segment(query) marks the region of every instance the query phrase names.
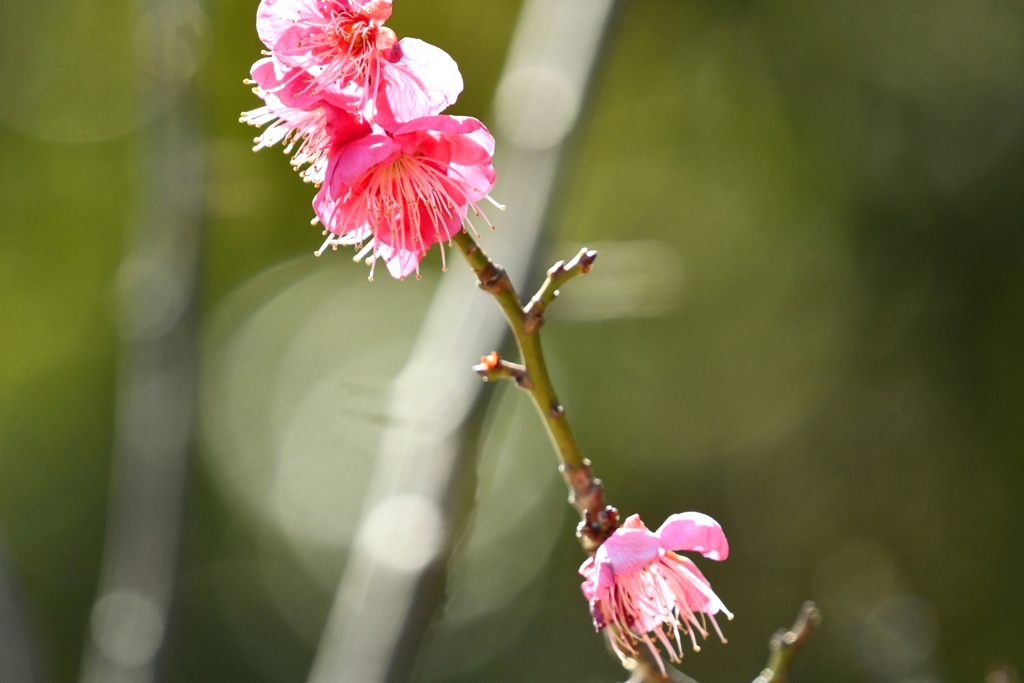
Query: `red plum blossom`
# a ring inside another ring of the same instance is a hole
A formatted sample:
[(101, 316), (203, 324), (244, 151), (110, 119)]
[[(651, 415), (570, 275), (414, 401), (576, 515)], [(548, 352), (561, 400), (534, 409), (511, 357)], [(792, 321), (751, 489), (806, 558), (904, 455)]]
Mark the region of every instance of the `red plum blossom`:
[(484, 215), (476, 203), (488, 196), (496, 178), (491, 159), (494, 149), (494, 140), (483, 124), (474, 118), (439, 115), (416, 119), (388, 130), (376, 125), (372, 134), (346, 141), (332, 149), (324, 184), (314, 200), (314, 207), (328, 237), (318, 254), (328, 246), (355, 245), (360, 249), (357, 260), (369, 255), (372, 263), (383, 257), (393, 277), (403, 278), (418, 269), (419, 262), (434, 243), (447, 241), (465, 226), (470, 227), (468, 212), (471, 207), (477, 215)]
[[(285, 105), (297, 106), (290, 97), (321, 97), (336, 93), (349, 93), (357, 97), (356, 111), (387, 124), (404, 123), (416, 118), (438, 114), (455, 102), (464, 84), (455, 62), (443, 50), (416, 39), (406, 38), (399, 41), (393, 31), (383, 25), (391, 13), (391, 0), (262, 0), (257, 15), (257, 32), (267, 47), (283, 89), (290, 90), (288, 96), (278, 95)], [(369, 101), (374, 104), (368, 111), (365, 106)]]

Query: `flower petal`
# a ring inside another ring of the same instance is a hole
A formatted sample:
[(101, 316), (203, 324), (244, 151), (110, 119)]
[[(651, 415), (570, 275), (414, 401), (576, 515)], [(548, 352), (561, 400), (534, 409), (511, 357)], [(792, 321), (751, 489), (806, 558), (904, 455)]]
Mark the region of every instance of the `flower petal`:
[(684, 602), (694, 611), (700, 611), (712, 615), (722, 612), (732, 618), (732, 615), (712, 589), (710, 583), (691, 559), (671, 553), (666, 555), (662, 562), (665, 571), (675, 576), (667, 576), (677, 599)]
[(336, 195), (342, 195), (339, 184), (351, 186), (368, 170), (375, 165), (384, 163), (395, 158), (400, 153), (401, 147), (386, 135), (367, 135), (342, 146), (333, 154), (330, 167), (327, 172), (327, 181)]
[[(473, 117), (444, 115), (427, 115), (403, 123), (391, 130), (393, 135), (398, 136), (418, 131), (434, 131), (442, 133), (466, 135), (486, 128), (483, 123)], [(493, 138), (491, 138), (491, 150), (493, 150)]]
[(465, 189), (465, 193), (468, 199), (474, 202), (481, 200), (493, 189), (496, 177), (494, 168), (491, 163), (468, 166), (453, 164), (448, 165), (447, 175), (456, 180)]
[(320, 106), (324, 109), (326, 116), (326, 127), (334, 147), (340, 147), (353, 141), (370, 135), (373, 129), (370, 124), (347, 109), (336, 107), (323, 101)]
[(420, 117), (436, 115), (455, 102), (463, 88), (463, 79), (454, 60), (441, 49), (417, 39), (405, 38), (399, 42), (403, 55), (398, 62), (381, 61), (383, 80), (383, 95), (386, 102), (381, 103), (379, 117), (384, 126), (390, 121), (400, 124)]
[(719, 561), (727, 559), (729, 552), (728, 542), (719, 524), (710, 516), (697, 512), (686, 512), (670, 516), (655, 533), (660, 539), (660, 546), (667, 550), (697, 552), (710, 559)]
[(284, 34), (290, 31), (294, 31), (295, 24), (294, 19), (300, 16), (315, 16), (319, 14), (316, 0), (261, 0), (257, 13), (256, 29), (260, 38), (268, 48), (274, 49)]
[(251, 71), (252, 78), (265, 93), (274, 95), (286, 106), (308, 110), (312, 110), (326, 103), (346, 111), (357, 111), (361, 96), (355, 87), (340, 88), (335, 84), (315, 90), (312, 84), (314, 79), (309, 72), (299, 67), (289, 67), (282, 69), (278, 63), (270, 58), (264, 58), (253, 64)]
[(628, 529), (638, 529), (648, 531), (648, 529), (638, 514), (631, 515), (623, 522), (621, 526)]
[(378, 242), (375, 252), (378, 258), (382, 258), (386, 263), (389, 273), (396, 279), (403, 279), (417, 270), (418, 265), (424, 256), (424, 252), (411, 251), (400, 249)]
[(614, 571), (608, 562), (603, 562), (598, 565), (598, 571), (595, 584), (595, 594), (599, 599), (603, 597), (605, 593), (613, 587), (614, 583)]
[(392, 10), (392, 0), (358, 0), (354, 3), (358, 8), (359, 12), (365, 15), (371, 19), (378, 22), (384, 22), (391, 16)]
[(595, 556), (598, 563), (608, 562), (616, 576), (633, 573), (643, 568), (659, 557), (659, 552), (661, 545), (660, 539), (654, 534), (646, 530), (619, 528), (601, 545)]

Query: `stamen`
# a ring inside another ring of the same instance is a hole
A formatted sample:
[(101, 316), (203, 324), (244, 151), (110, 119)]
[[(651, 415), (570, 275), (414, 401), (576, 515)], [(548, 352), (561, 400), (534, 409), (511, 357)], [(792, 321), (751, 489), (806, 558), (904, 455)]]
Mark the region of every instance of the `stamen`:
[(358, 262), (364, 258), (374, 247), (376, 241), (372, 240), (364, 246), (358, 252), (353, 258), (353, 262)]
[(335, 237), (332, 233), (325, 241), (319, 249), (314, 252), (317, 257), (321, 256), (327, 247), (334, 244)]
[[(728, 643), (727, 639), (723, 635), (713, 615), (709, 615), (709, 617), (714, 627), (714, 628), (722, 643)], [(733, 615), (729, 614), (729, 618), (731, 619)]]
[(467, 213), (467, 216), (463, 218), (463, 222), (464, 226), (468, 226), (469, 230), (467, 232), (471, 231), (474, 236), (479, 240), (480, 236), (475, 227), (470, 220)]

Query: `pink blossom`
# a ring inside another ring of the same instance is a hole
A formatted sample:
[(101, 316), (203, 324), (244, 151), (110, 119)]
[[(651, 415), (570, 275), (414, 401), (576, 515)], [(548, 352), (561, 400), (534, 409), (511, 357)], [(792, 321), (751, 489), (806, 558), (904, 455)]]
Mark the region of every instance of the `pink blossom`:
[[(241, 114), (240, 121), (258, 127), (267, 127), (254, 141), (254, 151), (282, 143), (286, 154), (294, 152), (291, 163), (305, 181), (320, 186), (324, 179), (331, 147), (369, 133), (372, 128), (351, 112), (356, 98), (339, 92), (331, 92), (329, 97), (313, 98), (298, 91), (296, 81), (280, 77), (271, 59), (262, 59), (254, 64), (252, 70), (254, 92), (264, 100), (264, 106)], [(331, 122), (330, 131), (328, 125), (329, 118)]]
[[(268, 48), (282, 81), (305, 95), (317, 97), (326, 92), (345, 92), (358, 94), (357, 111), (363, 112), (368, 101), (375, 104), (371, 117), (380, 117), (384, 125), (407, 122), (420, 117), (439, 114), (456, 100), (464, 85), (458, 67), (447, 53), (422, 41), (409, 38), (398, 41), (394, 31), (382, 25), (391, 14), (391, 0), (262, 0), (257, 15), (257, 32)], [(287, 98), (281, 97), (285, 104), (292, 105)]]
[(596, 630), (608, 629), (610, 643), (621, 658), (638, 656), (635, 646), (641, 643), (647, 646), (665, 673), (657, 642), (664, 647), (672, 661), (679, 661), (683, 655), (680, 633), (688, 635), (695, 651), (699, 650), (696, 638), (697, 632), (706, 640), (708, 619), (721, 640), (725, 642), (714, 616), (721, 611), (731, 620), (732, 615), (711, 589), (710, 584), (691, 560), (672, 551), (692, 551), (714, 560), (726, 560), (729, 552), (728, 543), (719, 524), (709, 516), (694, 511), (670, 516), (656, 532), (650, 532), (636, 514), (628, 518), (579, 570), (585, 578), (582, 589), (590, 604)]
[(477, 203), (488, 196), (496, 177), (491, 161), (495, 142), (483, 124), (472, 118), (440, 115), (416, 119), (388, 131), (376, 125), (373, 133), (341, 144), (332, 149), (324, 185), (314, 200), (314, 208), (328, 238), (317, 254), (329, 246), (352, 245), (358, 247), (357, 260), (367, 256), (372, 265), (382, 257), (394, 277), (403, 278), (418, 269), (419, 262), (434, 243), (444, 242), (465, 226), (472, 227), (468, 217), (469, 208), (484, 216)]

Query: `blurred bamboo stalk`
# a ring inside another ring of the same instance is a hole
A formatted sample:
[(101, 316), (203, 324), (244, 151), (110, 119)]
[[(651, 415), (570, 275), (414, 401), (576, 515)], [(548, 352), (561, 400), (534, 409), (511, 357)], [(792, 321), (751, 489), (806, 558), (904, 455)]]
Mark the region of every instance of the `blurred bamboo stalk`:
[[(469, 273), (457, 268), (446, 275), (438, 289), (411, 356), (391, 387), (389, 422), (383, 434), (354, 544), (318, 649), (309, 679), (310, 683), (382, 683), (405, 678), (426, 627), (426, 619), (409, 619), (418, 608), (429, 573), (450, 541), (453, 521), (447, 501), (456, 477), (461, 429), (483, 388), (470, 369), (484, 349), (498, 348), (506, 333), (504, 318), (490, 299), (477, 290)], [(513, 279), (521, 281), (528, 273), (547, 207), (564, 139), (575, 125), (613, 0), (528, 0), (524, 3), (495, 100), (498, 140), (496, 196), (509, 206), (496, 233), (486, 235), (483, 242), (499, 256)], [(412, 544), (399, 545), (399, 539), (415, 539)]]
[(202, 9), (190, 0), (141, 0), (135, 45), (139, 65), (148, 75), (141, 97), (143, 110), (157, 112), (143, 131), (138, 212), (117, 280), (121, 342), (115, 433), (115, 448), (101, 579), (91, 616), (80, 679), (84, 683), (152, 683), (166, 631), (177, 566), (188, 457), (192, 447), (193, 399), (195, 380), (195, 309), (203, 203), (204, 155), (192, 78), (203, 58), (207, 24)]
[(39, 653), (31, 622), (23, 605), (16, 581), (12, 578), (3, 548), (0, 545), (0, 681), (7, 683), (41, 683), (45, 680), (38, 659)]

